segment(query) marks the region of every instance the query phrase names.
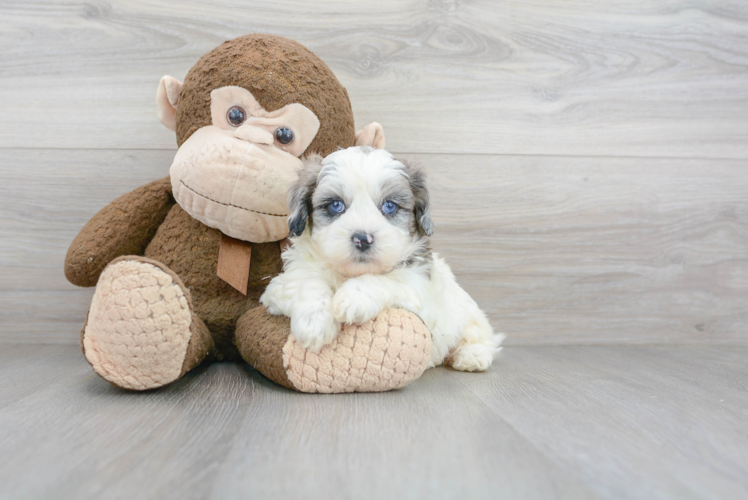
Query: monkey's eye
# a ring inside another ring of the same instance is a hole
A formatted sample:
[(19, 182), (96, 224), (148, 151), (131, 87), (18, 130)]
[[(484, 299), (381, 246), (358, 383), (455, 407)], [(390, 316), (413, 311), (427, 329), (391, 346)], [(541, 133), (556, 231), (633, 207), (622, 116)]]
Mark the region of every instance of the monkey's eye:
[(279, 127), (281, 128), (276, 129), (274, 135), (277, 142), (283, 145), (287, 145), (294, 141), (294, 134), (292, 130), (288, 128), (284, 127)]
[(246, 112), (242, 108), (238, 106), (234, 106), (228, 110), (227, 115), (227, 119), (230, 124), (235, 127), (238, 127), (243, 124), (246, 120)]
[(332, 202), (328, 205), (328, 207), (329, 211), (334, 214), (340, 214), (344, 212), (346, 208), (344, 202), (340, 200), (336, 200)]
[(383, 205), (382, 204), (382, 209), (383, 213), (389, 215), (393, 214), (398, 210), (399, 206), (395, 203), (391, 201), (385, 201)]

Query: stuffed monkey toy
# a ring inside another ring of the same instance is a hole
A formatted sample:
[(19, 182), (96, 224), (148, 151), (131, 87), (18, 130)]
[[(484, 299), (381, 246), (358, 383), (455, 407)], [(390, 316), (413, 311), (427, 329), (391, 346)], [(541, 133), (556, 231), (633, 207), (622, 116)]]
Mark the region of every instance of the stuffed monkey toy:
[(430, 361), (431, 337), (423, 322), (412, 313), (391, 308), (363, 325), (345, 325), (336, 340), (315, 354), (296, 345), (288, 318), (270, 315), (258, 302), (267, 284), (282, 268), (281, 251), (288, 235), (286, 193), (302, 165), (301, 157), (314, 153), (323, 155), (354, 145), (385, 146), (381, 126), (371, 123), (356, 135), (349, 97), (328, 66), (302, 45), (278, 36), (254, 34), (227, 41), (201, 58), (182, 82), (166, 75), (160, 82), (156, 97), (160, 122), (176, 132), (179, 147), (167, 178), (156, 180), (118, 198), (94, 216), (74, 239), (65, 258), (65, 275), (72, 284), (96, 288), (81, 336), (83, 353), (97, 374), (116, 386), (132, 390), (154, 389), (176, 381), (203, 361), (244, 360), (268, 378), (291, 389), (307, 392), (383, 391), (402, 387), (420, 376)]

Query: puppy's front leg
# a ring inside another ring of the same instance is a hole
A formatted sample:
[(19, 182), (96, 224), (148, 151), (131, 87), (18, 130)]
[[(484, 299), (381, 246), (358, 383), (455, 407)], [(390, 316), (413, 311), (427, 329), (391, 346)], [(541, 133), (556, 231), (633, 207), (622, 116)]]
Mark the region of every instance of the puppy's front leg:
[(298, 345), (315, 352), (320, 350), (324, 345), (332, 342), (339, 332), (340, 325), (333, 316), (331, 305), (333, 295), (330, 286), (323, 280), (306, 276), (294, 276), (295, 272), (288, 272), (278, 276), (272, 280), (260, 300), (262, 304), (266, 306), (271, 314), (284, 315), (291, 318), (291, 332), (294, 336)]
[(413, 289), (388, 276), (376, 275), (363, 275), (348, 280), (338, 289), (333, 298), (332, 304), (334, 316), (337, 321), (348, 324), (361, 324), (376, 317), (384, 309), (396, 305), (417, 313), (421, 306), (420, 299)]
[(340, 324), (335, 319), (331, 311), (332, 291), (326, 284), (324, 287), (305, 287), (295, 303), (291, 316), (291, 331), (299, 345), (317, 353), (324, 345), (331, 343), (337, 335), (340, 329)]

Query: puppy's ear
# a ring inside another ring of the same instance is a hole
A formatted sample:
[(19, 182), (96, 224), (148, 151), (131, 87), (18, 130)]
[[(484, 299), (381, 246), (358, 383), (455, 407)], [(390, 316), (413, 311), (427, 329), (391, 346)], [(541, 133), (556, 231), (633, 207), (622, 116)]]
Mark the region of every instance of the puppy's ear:
[(426, 174), (424, 169), (419, 165), (412, 162), (400, 160), (403, 164), (408, 175), (410, 185), (414, 198), (414, 206), (413, 210), (418, 232), (423, 235), (430, 236), (433, 234), (434, 226), (430, 213), (429, 193), (426, 184)]
[(288, 220), (289, 232), (289, 237), (298, 237), (303, 233), (312, 210), (312, 197), (317, 181), (317, 177), (321, 168), (322, 156), (315, 154), (303, 159), (304, 167), (299, 173), (299, 178), (289, 191), (287, 198), (287, 202), (290, 212)]

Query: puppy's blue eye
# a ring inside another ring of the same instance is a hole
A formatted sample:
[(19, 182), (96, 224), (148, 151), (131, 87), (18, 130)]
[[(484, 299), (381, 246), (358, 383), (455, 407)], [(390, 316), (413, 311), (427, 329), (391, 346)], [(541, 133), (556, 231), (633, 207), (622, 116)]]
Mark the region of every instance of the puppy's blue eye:
[(343, 213), (345, 210), (345, 205), (342, 201), (338, 200), (331, 202), (329, 206), (329, 210), (334, 213), (337, 214)]
[(382, 206), (382, 211), (386, 214), (392, 214), (396, 212), (398, 208), (399, 208), (397, 204), (391, 201), (386, 201)]

